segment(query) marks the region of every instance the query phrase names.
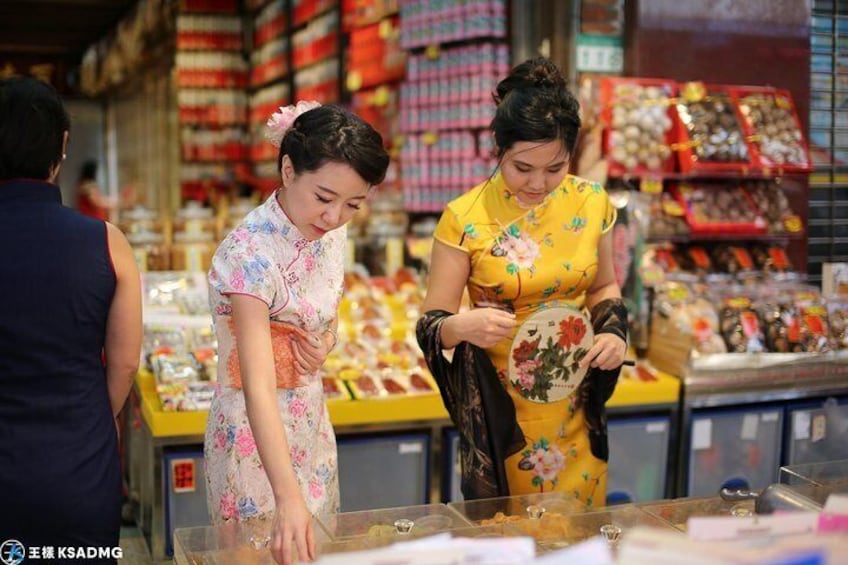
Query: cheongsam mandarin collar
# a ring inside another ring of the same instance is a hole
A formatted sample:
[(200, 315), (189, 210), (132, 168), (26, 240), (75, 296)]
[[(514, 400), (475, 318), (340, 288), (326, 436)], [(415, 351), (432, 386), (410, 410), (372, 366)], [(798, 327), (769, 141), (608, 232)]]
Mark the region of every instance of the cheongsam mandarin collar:
[(281, 189), (278, 189), (271, 195), (269, 205), (271, 219), (278, 227), (281, 234), (287, 237), (296, 243), (299, 249), (306, 246), (312, 241), (303, 236), (301, 232), (282, 208), (278, 200), (278, 194)]
[(555, 189), (545, 196), (541, 201), (534, 205), (527, 206), (520, 203), (517, 197), (509, 189), (500, 170), (499, 170), (491, 180), (492, 187), (495, 191), (499, 199), (510, 212), (519, 215), (523, 215), (533, 210), (538, 214), (547, 206), (551, 199), (551, 195), (558, 189)]
[(60, 190), (57, 185), (42, 180), (30, 179), (10, 179), (12, 180), (0, 181), (0, 202), (40, 202), (62, 204), (62, 199)]

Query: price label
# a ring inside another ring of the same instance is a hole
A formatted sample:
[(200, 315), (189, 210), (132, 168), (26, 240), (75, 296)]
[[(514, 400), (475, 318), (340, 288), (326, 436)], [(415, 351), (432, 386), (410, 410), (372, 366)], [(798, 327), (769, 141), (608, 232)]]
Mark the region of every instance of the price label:
[(662, 181), (658, 179), (654, 178), (646, 178), (641, 179), (639, 187), (641, 192), (652, 194), (661, 194), (663, 190)]
[(439, 138), (437, 133), (432, 131), (428, 131), (423, 134), (421, 138), (422, 142), (426, 145), (430, 146), (436, 144)]
[(440, 56), (440, 47), (436, 44), (426, 46), (425, 55), (429, 60), (437, 60)]
[(386, 39), (391, 36), (392, 30), (392, 23), (390, 19), (385, 19), (380, 22), (378, 29), (378, 34), (381, 39)]
[(359, 72), (354, 70), (349, 72), (347, 76), (346, 83), (347, 89), (351, 92), (355, 92), (359, 90), (362, 86), (362, 78)]

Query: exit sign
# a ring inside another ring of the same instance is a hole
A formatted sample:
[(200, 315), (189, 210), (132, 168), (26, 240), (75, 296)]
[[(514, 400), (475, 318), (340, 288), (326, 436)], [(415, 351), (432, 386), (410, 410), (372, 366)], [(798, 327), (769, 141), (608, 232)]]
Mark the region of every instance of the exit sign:
[(584, 72), (622, 73), (623, 69), (623, 47), (622, 38), (615, 36), (580, 34), (577, 39), (577, 70)]

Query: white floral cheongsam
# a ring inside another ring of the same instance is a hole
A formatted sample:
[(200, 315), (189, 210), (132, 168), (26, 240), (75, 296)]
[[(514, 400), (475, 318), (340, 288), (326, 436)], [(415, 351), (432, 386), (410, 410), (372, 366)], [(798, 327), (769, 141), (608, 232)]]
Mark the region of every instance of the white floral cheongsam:
[(289, 337), (292, 332), (324, 333), (336, 315), (343, 287), (343, 258), (347, 228), (342, 227), (313, 242), (303, 238), (272, 195), (225, 238), (215, 253), (209, 273), (210, 302), (219, 346), (219, 383), (208, 417), (204, 444), (208, 507), (212, 523), (272, 518), (275, 510), (274, 496), (260, 459), (247, 416), (233, 328), (230, 294), (252, 295), (268, 304), (277, 382), (277, 402), (286, 432), (292, 464), (309, 511), (317, 515), (337, 512), (339, 505), (336, 442), (324, 400), (322, 383), (318, 372), (299, 379), (293, 370)]

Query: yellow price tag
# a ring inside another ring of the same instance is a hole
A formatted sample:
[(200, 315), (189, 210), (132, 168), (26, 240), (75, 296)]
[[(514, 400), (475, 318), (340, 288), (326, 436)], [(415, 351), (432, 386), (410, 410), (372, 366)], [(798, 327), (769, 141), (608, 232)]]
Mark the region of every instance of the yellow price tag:
[(641, 192), (652, 194), (662, 194), (663, 188), (662, 181), (658, 179), (654, 178), (646, 178), (641, 179), (639, 187)]
[(795, 215), (791, 215), (784, 219), (784, 225), (787, 230), (792, 233), (798, 233), (802, 231), (803, 227), (802, 222), (799, 216)]
[(392, 30), (392, 23), (390, 19), (385, 19), (380, 22), (378, 29), (378, 34), (380, 38), (385, 40), (391, 36)]
[(384, 85), (380, 85), (374, 92), (372, 99), (372, 104), (377, 107), (383, 107), (387, 105), (389, 101), (389, 89)]
[(703, 82), (697, 81), (687, 82), (683, 87), (682, 92), (683, 97), (687, 102), (692, 103), (700, 102), (706, 95), (706, 89)]
[(440, 54), (440, 48), (438, 44), (427, 45), (425, 52), (426, 57), (431, 60), (435, 60), (439, 58)]
[(788, 109), (791, 107), (791, 103), (787, 97), (778, 94), (775, 98), (775, 103), (778, 108), (784, 109)]
[(665, 199), (665, 197), (662, 202), (662, 208), (666, 215), (676, 217), (681, 217), (685, 215), (685, 211), (678, 201), (672, 198)]
[(355, 92), (359, 90), (362, 86), (362, 78), (359, 72), (354, 70), (349, 72), (347, 76), (346, 83), (347, 89), (351, 92)]
[(423, 134), (421, 139), (424, 144), (430, 146), (428, 145), (433, 145), (437, 142), (439, 138), (437, 133), (432, 131), (428, 131)]

